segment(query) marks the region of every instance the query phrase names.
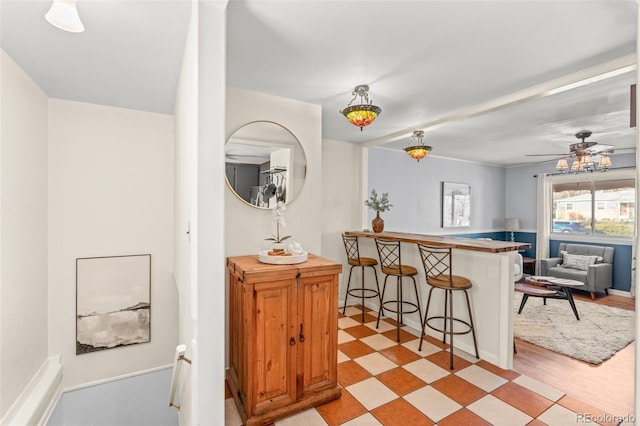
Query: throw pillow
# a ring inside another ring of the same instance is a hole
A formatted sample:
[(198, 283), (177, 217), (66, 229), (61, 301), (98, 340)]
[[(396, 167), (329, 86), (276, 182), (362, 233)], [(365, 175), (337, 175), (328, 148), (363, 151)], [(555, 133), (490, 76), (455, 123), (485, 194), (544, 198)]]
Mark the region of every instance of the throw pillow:
[(593, 256), (577, 255), (565, 253), (563, 257), (563, 262), (562, 266), (575, 269), (582, 270), (588, 270), (589, 266), (595, 264), (598, 259), (598, 256)]
[[(564, 257), (566, 254), (570, 254), (565, 250), (560, 250), (560, 254), (559, 257), (562, 258), (562, 263), (564, 263)], [(603, 261), (604, 260), (602, 256), (595, 256), (596, 258), (596, 263), (599, 263)]]

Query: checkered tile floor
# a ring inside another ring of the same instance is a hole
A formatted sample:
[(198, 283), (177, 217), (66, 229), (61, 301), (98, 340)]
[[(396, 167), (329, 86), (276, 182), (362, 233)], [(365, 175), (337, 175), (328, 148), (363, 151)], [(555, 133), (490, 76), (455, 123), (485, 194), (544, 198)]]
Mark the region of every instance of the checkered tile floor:
[[(573, 425), (583, 423), (613, 425), (618, 423), (614, 417), (535, 380), (510, 370), (504, 370), (464, 352), (454, 350), (454, 370), (449, 370), (448, 346), (430, 336), (426, 336), (422, 351), (418, 353), (419, 331), (406, 327), (401, 329), (401, 342), (397, 344), (395, 321), (385, 317), (376, 331), (376, 313), (366, 308), (365, 322), (361, 324), (361, 307), (347, 307), (346, 315), (339, 314), (338, 351), (338, 382), (343, 387), (342, 398), (275, 422), (275, 426), (316, 425), (472, 425), (516, 426), (521, 425)], [(227, 390), (226, 425), (240, 425), (241, 421), (233, 401)]]

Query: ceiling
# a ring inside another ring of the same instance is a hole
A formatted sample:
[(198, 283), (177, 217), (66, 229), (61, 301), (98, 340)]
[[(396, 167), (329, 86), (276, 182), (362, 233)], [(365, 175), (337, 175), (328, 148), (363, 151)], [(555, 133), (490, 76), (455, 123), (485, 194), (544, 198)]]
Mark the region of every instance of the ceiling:
[[(227, 84), (323, 106), (323, 138), (397, 149), (406, 146), (414, 129), (425, 129), (425, 143), (433, 147), (433, 155), (505, 166), (525, 164), (546, 159), (525, 154), (566, 154), (577, 130), (591, 129), (595, 141), (623, 148), (635, 147), (635, 129), (629, 129), (629, 85), (636, 81), (635, 70), (550, 96), (538, 96), (541, 92), (526, 90), (535, 86), (550, 88), (548, 82), (582, 71), (636, 53), (637, 7), (635, 0), (573, 1), (415, 1), (231, 0), (227, 7)], [(191, 3), (187, 0), (94, 1), (78, 0), (78, 10), (87, 31), (75, 35), (54, 28), (43, 19), (51, 1), (0, 0), (0, 40), (2, 47), (51, 97), (165, 113), (173, 111)], [(360, 131), (339, 113), (352, 98), (351, 92), (356, 84), (370, 84), (370, 99), (383, 110), (377, 121)], [(490, 112), (482, 113), (495, 98), (506, 99)], [(517, 98), (512, 94), (525, 92), (527, 96)]]

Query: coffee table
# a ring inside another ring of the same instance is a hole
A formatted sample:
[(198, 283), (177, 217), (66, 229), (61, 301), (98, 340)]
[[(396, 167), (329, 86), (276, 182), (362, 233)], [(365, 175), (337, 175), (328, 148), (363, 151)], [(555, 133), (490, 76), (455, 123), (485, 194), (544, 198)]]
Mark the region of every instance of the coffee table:
[(575, 315), (577, 320), (580, 320), (572, 294), (572, 289), (584, 286), (584, 283), (579, 281), (548, 276), (533, 276), (525, 278), (525, 283), (520, 282), (515, 283), (515, 289), (523, 293), (523, 297), (517, 314), (520, 314), (524, 307), (529, 297), (541, 297), (545, 300), (542, 302), (546, 305), (546, 298), (560, 299), (564, 299), (568, 301)]

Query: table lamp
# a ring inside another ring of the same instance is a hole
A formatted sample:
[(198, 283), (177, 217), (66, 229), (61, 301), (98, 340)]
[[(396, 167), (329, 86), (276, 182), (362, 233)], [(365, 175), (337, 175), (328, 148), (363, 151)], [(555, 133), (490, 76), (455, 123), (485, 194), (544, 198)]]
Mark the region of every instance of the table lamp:
[(507, 231), (510, 231), (510, 237), (512, 242), (515, 242), (514, 233), (514, 231), (516, 231), (520, 229), (520, 222), (518, 218), (506, 218), (504, 222), (504, 226)]

